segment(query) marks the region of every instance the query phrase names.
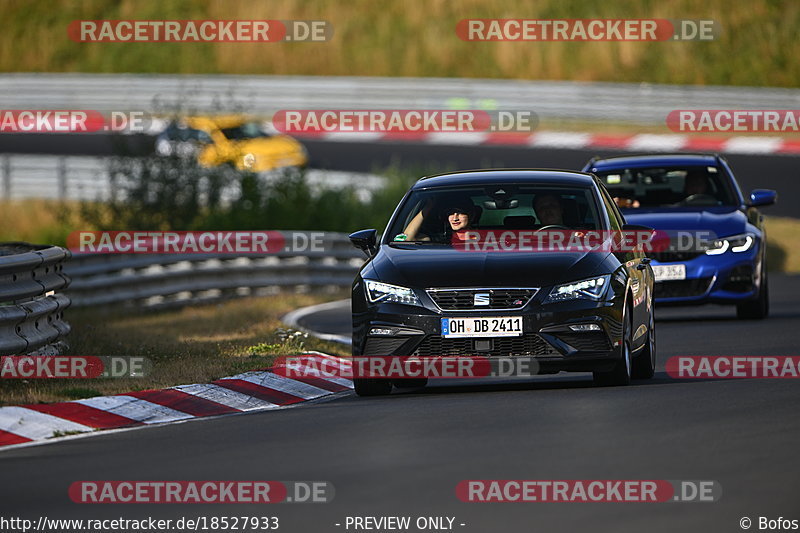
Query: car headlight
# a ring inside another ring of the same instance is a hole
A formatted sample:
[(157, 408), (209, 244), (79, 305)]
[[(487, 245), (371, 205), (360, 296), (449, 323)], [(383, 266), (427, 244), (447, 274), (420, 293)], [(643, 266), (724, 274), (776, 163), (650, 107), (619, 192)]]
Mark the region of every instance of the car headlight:
[(720, 255), (730, 250), (731, 252), (738, 253), (744, 252), (750, 249), (756, 241), (756, 236), (751, 233), (746, 233), (744, 234), (721, 238), (711, 242), (705, 252), (708, 255)]
[(610, 274), (593, 278), (578, 281), (560, 285), (553, 288), (544, 303), (551, 303), (577, 299), (581, 299), (598, 300), (602, 298), (610, 281)]
[(366, 293), (369, 301), (372, 303), (384, 302), (391, 303), (398, 303), (410, 305), (421, 305), (420, 301), (412, 290), (408, 288), (370, 280), (365, 280)]

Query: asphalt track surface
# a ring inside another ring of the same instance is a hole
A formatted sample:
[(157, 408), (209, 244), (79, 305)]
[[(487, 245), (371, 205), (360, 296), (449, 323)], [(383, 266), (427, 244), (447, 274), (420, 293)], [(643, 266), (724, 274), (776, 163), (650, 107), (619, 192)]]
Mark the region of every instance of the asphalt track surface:
[[(439, 381), (420, 391), (397, 392), (386, 398), (358, 398), (351, 394), (287, 410), (232, 416), (93, 436), (0, 452), (0, 517), (127, 518), (198, 516), (279, 516), (283, 532), (343, 531), (346, 516), (455, 516), (456, 532), (638, 531), (740, 531), (739, 519), (748, 515), (758, 528), (758, 517), (800, 519), (800, 480), (797, 475), (800, 434), (800, 380), (673, 380), (663, 372), (665, 359), (678, 355), (800, 355), (800, 277), (771, 277), (772, 316), (766, 321), (738, 321), (732, 308), (717, 307), (657, 309), (659, 371), (654, 379), (619, 388), (594, 388), (589, 374), (562, 374), (521, 380)], [(78, 505), (69, 500), (66, 489), (77, 480), (238, 480), (327, 480), (336, 486), (336, 497), (330, 504), (282, 504), (271, 506)], [(579, 168), (592, 155), (614, 155), (620, 152), (487, 146), (440, 146), (424, 144), (382, 144), (306, 141), (315, 167), (370, 172), (393, 164), (429, 172), (493, 166)], [(454, 496), (457, 482), (469, 479), (624, 479), (715, 480), (722, 485), (722, 499), (715, 503), (490, 503), (462, 503)], [(729, 159), (745, 192), (753, 188), (778, 188), (781, 200), (767, 214), (800, 217), (799, 157), (730, 155)], [(0, 152), (108, 155), (119, 147), (104, 136), (6, 136), (0, 137)], [(304, 325), (322, 332), (348, 334), (350, 316), (344, 307), (306, 317)], [(132, 137), (132, 152), (147, 150), (149, 139)]]
[[(673, 380), (662, 371), (667, 357), (679, 355), (797, 355), (800, 310), (800, 277), (776, 276), (771, 277), (772, 316), (764, 321), (738, 321), (732, 308), (717, 307), (657, 309), (659, 367), (655, 378), (626, 387), (594, 388), (589, 374), (562, 374), (534, 378), (435, 382), (425, 390), (396, 393), (384, 398), (359, 398), (349, 393), (326, 402), (279, 411), (233, 416), (75, 439), (0, 452), (0, 516), (83, 518), (278, 515), (283, 532), (343, 531), (346, 516), (455, 516), (456, 532), (649, 531), (740, 531), (739, 518), (750, 516), (756, 531), (758, 517), (800, 519), (797, 443), (800, 439), (800, 381), (791, 379)], [(335, 500), (329, 504), (226, 505), (77, 505), (66, 496), (69, 485), (76, 480), (134, 480), (328, 480), (336, 486)], [(624, 479), (717, 480), (722, 486), (722, 498), (716, 503), (462, 503), (454, 496), (457, 482), (468, 479)], [(305, 326), (332, 333), (347, 333), (350, 322), (345, 303), (342, 308), (306, 317)]]
[[(626, 153), (614, 150), (539, 148), (513, 146), (485, 145), (478, 146), (466, 145), (457, 146), (400, 142), (395, 143), (375, 142), (335, 142), (302, 140), (309, 152), (311, 167), (324, 169), (369, 172), (379, 171), (391, 166), (407, 168), (421, 175), (456, 170), (499, 167), (514, 168), (557, 168), (579, 170), (593, 156), (614, 156)], [(126, 136), (102, 134), (47, 134), (39, 133), (11, 134), (0, 135), (0, 153), (12, 153), (74, 155), (137, 155), (153, 153), (154, 137), (140, 134)], [(754, 188), (776, 189), (779, 193), (779, 200), (777, 204), (764, 210), (767, 215), (800, 217), (800, 204), (796, 201), (800, 196), (800, 157), (788, 155), (727, 154), (745, 196)]]

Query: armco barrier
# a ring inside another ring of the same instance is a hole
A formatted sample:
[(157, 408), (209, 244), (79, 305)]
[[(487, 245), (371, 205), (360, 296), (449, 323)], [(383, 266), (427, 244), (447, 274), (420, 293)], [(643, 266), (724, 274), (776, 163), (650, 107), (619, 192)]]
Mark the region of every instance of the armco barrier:
[[(197, 254), (75, 254), (64, 269), (72, 279), (69, 291), (73, 306), (90, 306), (120, 304), (131, 307), (155, 308), (191, 305), (237, 297), (264, 294), (282, 289), (305, 290), (319, 290), (349, 287), (365, 258), (363, 253), (352, 246), (346, 234), (326, 232), (316, 251), (289, 251), (265, 255)], [(291, 232), (306, 235), (312, 232)]]
[(62, 264), (71, 256), (67, 250), (54, 246), (36, 246), (23, 243), (0, 243), (0, 355), (11, 355), (32, 353), (51, 354), (60, 352), (65, 345), (62, 339), (70, 332), (70, 326), (63, 318), (63, 312), (70, 304), (70, 298), (61, 291), (69, 284), (69, 279), (62, 271)]
[[(0, 199), (43, 198), (78, 200), (106, 200), (119, 194), (120, 190), (109, 171), (111, 158), (90, 156), (65, 156), (34, 154), (0, 154)], [(365, 199), (386, 185), (386, 178), (375, 174), (317, 169), (305, 169), (304, 177), (309, 186), (338, 189), (346, 187), (354, 187)], [(228, 201), (238, 195), (238, 187), (232, 187), (222, 191), (222, 201)], [(280, 177), (281, 173), (264, 173), (263, 178), (267, 181)]]
[(663, 124), (668, 112), (690, 105), (694, 109), (791, 109), (800, 105), (799, 89), (714, 86), (695, 86), (625, 83), (467, 79), (451, 78), (416, 78), (321, 76), (252, 76), (220, 75), (24, 73), (0, 75), (0, 99), (6, 109), (89, 109), (103, 112), (132, 110), (162, 113), (181, 108), (207, 112), (219, 108), (220, 102), (245, 107), (250, 113), (268, 115), (280, 109), (439, 109), (478, 106), (490, 100), (492, 108), (504, 110), (533, 110), (541, 117), (595, 121), (611, 120), (636, 124)]

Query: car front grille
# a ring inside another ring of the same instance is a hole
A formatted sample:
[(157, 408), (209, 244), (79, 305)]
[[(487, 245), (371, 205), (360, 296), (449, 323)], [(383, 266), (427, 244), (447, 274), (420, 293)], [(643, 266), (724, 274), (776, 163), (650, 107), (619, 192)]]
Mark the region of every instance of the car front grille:
[(688, 280), (671, 280), (658, 282), (654, 284), (654, 294), (655, 298), (692, 297), (705, 294), (708, 290), (714, 278), (699, 278)]
[[(491, 356), (495, 357), (522, 356), (561, 356), (559, 352), (537, 334), (526, 334), (518, 337), (500, 337), (485, 339), (455, 338), (446, 338), (434, 335), (427, 336), (418, 346), (413, 355), (421, 357), (454, 356)], [(475, 350), (475, 340), (490, 340), (491, 350)]]
[(680, 262), (692, 260), (704, 254), (704, 252), (690, 251), (676, 251), (674, 252), (669, 251), (665, 252), (658, 252), (646, 254), (651, 258), (660, 263)]
[[(537, 292), (538, 288), (492, 288), (480, 289), (466, 288), (464, 289), (428, 289), (427, 293), (441, 310), (446, 311), (493, 310), (514, 310), (524, 308)], [(488, 305), (475, 305), (475, 294), (488, 295)]]

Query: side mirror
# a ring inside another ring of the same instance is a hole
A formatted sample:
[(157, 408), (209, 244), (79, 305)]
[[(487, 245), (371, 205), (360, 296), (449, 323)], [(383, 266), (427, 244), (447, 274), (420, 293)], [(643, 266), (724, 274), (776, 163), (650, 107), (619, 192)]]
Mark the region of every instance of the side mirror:
[(377, 231), (374, 229), (365, 229), (353, 233), (348, 236), (352, 244), (366, 253), (369, 258), (377, 252)]
[[(636, 250), (645, 252), (650, 251), (653, 245), (653, 241), (656, 237), (658, 232), (653, 228), (643, 225), (625, 223), (622, 227), (623, 236), (621, 236), (620, 244), (625, 243), (626, 250), (633, 242)], [(650, 262), (648, 260), (644, 262)]]
[(777, 192), (773, 190), (763, 189), (755, 189), (750, 194), (750, 201), (749, 205), (754, 207), (759, 206), (766, 206), (774, 204), (777, 199)]

